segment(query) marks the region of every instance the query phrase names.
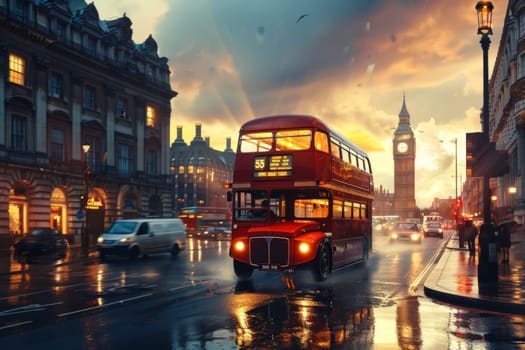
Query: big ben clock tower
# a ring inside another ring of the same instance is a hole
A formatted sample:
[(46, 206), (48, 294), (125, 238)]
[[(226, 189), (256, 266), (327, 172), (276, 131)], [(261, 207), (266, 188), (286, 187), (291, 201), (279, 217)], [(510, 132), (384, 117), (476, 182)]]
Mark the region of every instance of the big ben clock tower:
[(410, 116), (407, 110), (405, 102), (405, 96), (403, 96), (403, 102), (399, 117), (399, 123), (394, 133), (393, 142), (394, 174), (394, 203), (395, 213), (404, 219), (416, 217), (415, 188), (415, 164), (416, 144), (413, 132), (410, 125)]

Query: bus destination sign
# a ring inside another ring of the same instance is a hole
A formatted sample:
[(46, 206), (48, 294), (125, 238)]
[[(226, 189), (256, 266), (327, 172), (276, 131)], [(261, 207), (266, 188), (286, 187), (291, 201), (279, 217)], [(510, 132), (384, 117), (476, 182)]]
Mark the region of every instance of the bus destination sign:
[(293, 155), (274, 155), (272, 156), (259, 156), (254, 158), (254, 177), (269, 177), (288, 176), (292, 176), (293, 170)]

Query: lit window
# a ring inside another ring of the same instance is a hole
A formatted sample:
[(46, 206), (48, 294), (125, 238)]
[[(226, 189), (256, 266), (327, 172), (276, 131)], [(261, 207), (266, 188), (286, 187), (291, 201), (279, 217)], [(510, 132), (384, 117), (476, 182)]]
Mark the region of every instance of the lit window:
[(361, 209), (360, 203), (355, 203), (354, 201), (353, 206), (353, 212), (352, 217), (356, 219), (360, 218), (360, 207)]
[(275, 147), (277, 151), (292, 150), (304, 150), (309, 149), (311, 144), (312, 134), (310, 130), (287, 130), (285, 131), (280, 131), (276, 133), (275, 138), (276, 143)]
[(315, 148), (320, 151), (327, 153), (329, 152), (328, 139), (328, 135), (322, 132), (316, 131), (314, 136)]
[(331, 152), (332, 156), (336, 158), (340, 158), (340, 147), (338, 143), (333, 141), (331, 143)]
[(20, 85), (24, 85), (25, 79), (25, 59), (20, 56), (13, 54), (9, 54), (9, 81), (16, 84)]
[(146, 125), (150, 127), (155, 127), (156, 125), (156, 112), (155, 108), (151, 106), (147, 106), (146, 109)]
[(267, 152), (272, 149), (273, 135), (271, 132), (259, 132), (255, 133), (246, 134), (242, 135), (240, 139), (240, 146), (239, 148), (242, 153), (259, 152)]

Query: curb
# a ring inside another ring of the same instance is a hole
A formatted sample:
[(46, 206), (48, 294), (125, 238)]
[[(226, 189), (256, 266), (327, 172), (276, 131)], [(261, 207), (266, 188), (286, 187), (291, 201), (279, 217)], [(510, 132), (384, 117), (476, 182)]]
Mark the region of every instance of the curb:
[(503, 302), (496, 299), (474, 298), (446, 292), (437, 288), (428, 287), (425, 283), (424, 288), (424, 292), (427, 296), (437, 300), (451, 304), (467, 307), (496, 312), (525, 315), (525, 305), (514, 303)]
[[(481, 296), (469, 296), (451, 292), (445, 288), (439, 286), (439, 281), (443, 272), (446, 268), (448, 256), (444, 254), (451, 251), (466, 250), (463, 248), (449, 247), (447, 245), (426, 280), (423, 286), (424, 294), (429, 297), (445, 303), (495, 312), (500, 312), (514, 314), (525, 315), (525, 305), (517, 303), (507, 302), (500, 299)], [(497, 293), (497, 288), (498, 284), (486, 283), (480, 284), (490, 293)], [(478, 281), (478, 290), (480, 285)], [(479, 277), (476, 274), (475, 278)]]

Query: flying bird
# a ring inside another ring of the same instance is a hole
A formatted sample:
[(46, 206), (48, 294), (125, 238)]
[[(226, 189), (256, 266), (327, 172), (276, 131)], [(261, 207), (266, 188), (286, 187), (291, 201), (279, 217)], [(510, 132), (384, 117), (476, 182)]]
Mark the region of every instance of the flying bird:
[(300, 16), (299, 16), (297, 20), (296, 19), (296, 23), (298, 23), (304, 18), (310, 15), (311, 14), (304, 14)]

